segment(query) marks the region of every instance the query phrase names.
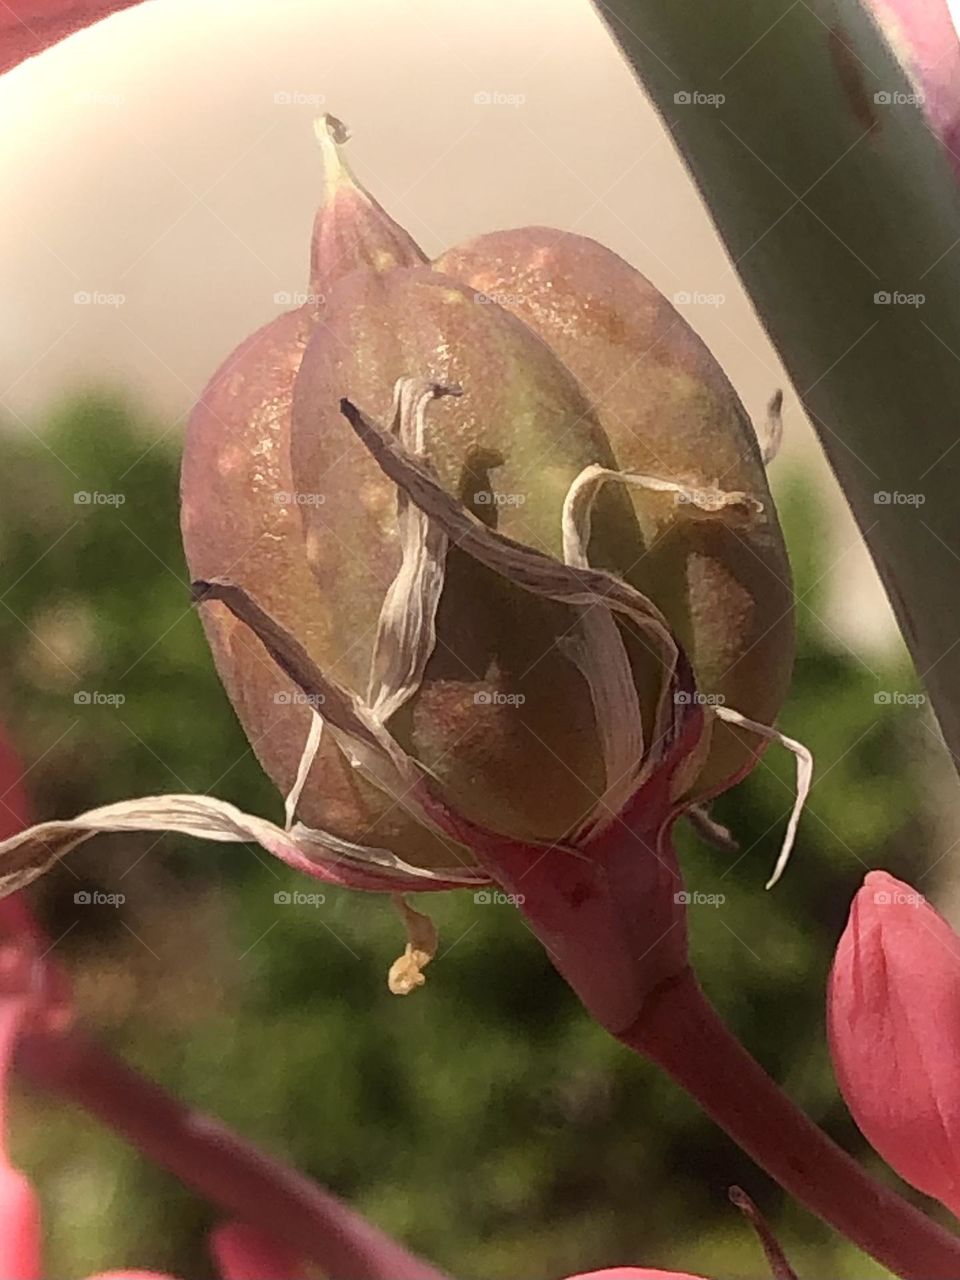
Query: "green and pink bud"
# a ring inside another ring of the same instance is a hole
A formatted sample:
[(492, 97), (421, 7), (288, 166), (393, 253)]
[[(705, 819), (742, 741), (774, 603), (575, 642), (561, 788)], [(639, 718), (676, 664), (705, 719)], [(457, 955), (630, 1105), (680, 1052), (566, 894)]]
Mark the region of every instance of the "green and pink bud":
[[(392, 893), (498, 884), (515, 893), (558, 966), (605, 1025), (619, 1031), (635, 1019), (645, 991), (686, 967), (681, 883), (669, 836), (673, 821), (740, 779), (772, 737), (798, 751), (806, 787), (810, 757), (772, 727), (789, 680), (793, 649), (789, 570), (758, 440), (731, 385), (701, 342), (651, 283), (596, 242), (535, 227), (483, 237), (429, 264), (415, 243), (354, 180), (341, 155), (344, 127), (330, 116), (318, 123), (328, 187), (314, 225), (308, 300), (248, 338), (215, 374), (192, 415), (183, 452), (182, 519), (185, 551), (217, 669), (259, 759), (286, 801), (283, 828), (206, 796), (147, 797), (34, 829), (0, 847), (7, 888), (17, 887), (97, 830), (171, 829), (218, 841), (256, 841), (295, 868), (335, 884)], [(399, 992), (418, 986), (437, 940), (424, 916), (403, 905), (410, 941), (390, 983)], [(600, 933), (609, 943), (603, 962), (589, 959)]]

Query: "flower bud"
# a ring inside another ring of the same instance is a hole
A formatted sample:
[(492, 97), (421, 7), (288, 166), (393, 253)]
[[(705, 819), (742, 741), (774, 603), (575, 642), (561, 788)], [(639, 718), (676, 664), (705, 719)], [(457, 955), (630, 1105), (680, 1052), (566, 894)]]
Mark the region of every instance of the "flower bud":
[(568, 1280), (705, 1280), (688, 1273), (679, 1273), (672, 1271), (654, 1270), (645, 1268), (627, 1267), (616, 1267), (588, 1273), (584, 1273), (568, 1278)]
[[(182, 487), (184, 545), (218, 670), (259, 759), (287, 799), (284, 829), (208, 796), (148, 796), (33, 829), (3, 843), (0, 888), (17, 888), (96, 830), (171, 829), (214, 840), (255, 841), (299, 870), (356, 888), (402, 892), (489, 884), (539, 887), (524, 911), (561, 971), (604, 1024), (619, 1031), (633, 1022), (648, 992), (686, 968), (684, 907), (668, 829), (678, 813), (746, 771), (779, 706), (791, 658), (789, 575), (756, 441), (729, 383), (692, 332), (643, 278), (593, 242), (531, 230), (486, 238), (429, 266), (410, 238), (351, 177), (338, 151), (343, 127), (328, 117), (318, 132), (326, 153), (327, 196), (314, 224), (311, 298), (249, 338), (215, 375), (190, 421)], [(392, 991), (415, 990), (437, 943), (430, 922), (403, 905), (409, 945), (389, 976)]]
[(268, 1277), (272, 1280), (307, 1280), (307, 1264), (285, 1244), (269, 1237), (259, 1230), (239, 1222), (227, 1222), (215, 1228), (210, 1237), (210, 1248), (223, 1280), (263, 1280)]
[(960, 1212), (960, 937), (917, 891), (883, 871), (870, 872), (853, 900), (848, 923), (837, 948), (828, 989), (828, 1028), (831, 1054), (839, 1087), (858, 1126), (880, 1155), (909, 1183), (946, 1204), (955, 1213)]

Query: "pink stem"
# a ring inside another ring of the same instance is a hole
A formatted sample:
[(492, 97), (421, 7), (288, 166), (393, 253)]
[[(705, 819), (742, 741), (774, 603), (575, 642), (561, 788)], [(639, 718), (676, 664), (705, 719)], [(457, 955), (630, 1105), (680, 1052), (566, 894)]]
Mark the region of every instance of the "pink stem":
[(448, 1280), (443, 1274), (411, 1254), (297, 1171), (278, 1163), (209, 1116), (192, 1110), (75, 1029), (59, 1033), (26, 1035), (16, 1057), (26, 1079), (77, 1104), (118, 1132), (150, 1159), (222, 1209), (227, 1215), (283, 1241), (337, 1280)]
[(957, 1280), (960, 1275), (960, 1240), (941, 1228), (891, 1190), (878, 1184), (797, 1108), (736, 1039), (702, 993), (691, 971), (662, 986), (650, 996), (638, 1023), (619, 1037), (624, 1043), (658, 1063), (693, 1096), (722, 1129), (791, 1195), (904, 1280)]

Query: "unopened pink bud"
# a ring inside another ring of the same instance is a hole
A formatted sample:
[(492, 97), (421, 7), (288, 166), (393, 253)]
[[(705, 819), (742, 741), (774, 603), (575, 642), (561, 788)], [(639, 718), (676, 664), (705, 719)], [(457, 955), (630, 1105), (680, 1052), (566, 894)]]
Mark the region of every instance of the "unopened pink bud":
[(267, 1236), (263, 1232), (241, 1223), (227, 1223), (215, 1229), (210, 1236), (211, 1250), (224, 1280), (261, 1280), (268, 1276), (273, 1280), (306, 1280), (305, 1264), (288, 1246)]
[(159, 1273), (152, 1271), (113, 1271), (89, 1277), (88, 1280), (177, 1280), (177, 1278), (164, 1273)]
[(852, 905), (849, 920), (836, 952), (828, 993), (828, 1025), (831, 1053), (839, 1087), (858, 1126), (883, 1158), (909, 1183), (960, 1212), (960, 937), (917, 891), (884, 871), (869, 872)]
[(873, 99), (880, 108), (917, 106), (924, 111), (932, 128), (943, 143), (949, 160), (960, 175), (960, 47), (948, 0), (868, 0), (867, 5), (913, 84), (912, 102), (900, 102), (895, 90), (878, 84)]
[(568, 1280), (703, 1280), (703, 1278), (694, 1276), (689, 1273), (679, 1273), (672, 1271), (654, 1270), (642, 1268), (622, 1267), (586, 1273), (568, 1278)]
[(42, 1280), (40, 1211), (38, 1199), (28, 1179), (22, 1174), (8, 1166), (0, 1167), (0, 1275), (5, 1280)]

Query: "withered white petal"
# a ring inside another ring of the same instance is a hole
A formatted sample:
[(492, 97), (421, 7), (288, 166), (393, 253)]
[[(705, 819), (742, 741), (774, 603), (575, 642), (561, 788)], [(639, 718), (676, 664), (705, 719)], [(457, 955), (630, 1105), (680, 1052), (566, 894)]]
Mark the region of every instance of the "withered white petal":
[[(582, 827), (599, 831), (605, 824), (605, 814), (618, 814), (634, 789), (633, 779), (643, 760), (644, 736), (639, 700), (625, 644), (612, 613), (607, 608), (591, 606), (581, 611), (577, 626), (579, 634), (563, 648), (581, 672), (589, 688), (604, 761), (606, 785), (603, 796)], [(593, 474), (603, 470), (597, 466), (585, 468), (571, 485), (565, 498), (562, 515), (562, 544), (565, 563), (578, 568), (589, 568), (587, 549), (589, 543), (593, 496), (597, 489)]]
[(267, 820), (245, 812), (224, 801), (203, 795), (167, 794), (125, 801), (90, 810), (71, 820), (40, 823), (0, 843), (0, 897), (20, 889), (42, 874), (59, 858), (98, 833), (129, 831), (172, 832), (221, 843), (256, 843), (288, 864), (336, 883), (350, 883), (350, 874), (344, 874), (344, 867), (383, 879), (382, 888), (413, 888), (418, 880), (470, 884), (484, 881), (483, 875), (473, 868), (459, 866), (447, 871), (432, 871), (409, 865), (387, 851), (342, 841), (330, 833), (296, 825), (287, 832)]
[(289, 831), (294, 823), (297, 807), (311, 769), (318, 753), (322, 740), (323, 720), (315, 708), (311, 708), (311, 721), (310, 726), (294, 784), (285, 799), (285, 828)]
[[(398, 492), (398, 526), (400, 537), (401, 564), (382, 604), (374, 648), (367, 701), (373, 714), (384, 723), (419, 689), (426, 665), (436, 645), (436, 614), (443, 587), (448, 540), (444, 530), (407, 499), (402, 490)], [(395, 415), (392, 427), (405, 448), (421, 458), (424, 454), (424, 414), (429, 401), (442, 394), (460, 394), (460, 388), (444, 387), (418, 379), (400, 378), (395, 389)]]
[(774, 727), (763, 725), (744, 716), (732, 708), (718, 704), (711, 709), (718, 718), (739, 726), (769, 740), (777, 742), (793, 753), (796, 759), (797, 781), (797, 790), (787, 829), (773, 873), (766, 885), (767, 890), (778, 882), (786, 867), (792, 850), (800, 817), (810, 790), (814, 765), (812, 753), (806, 746), (782, 733)]

